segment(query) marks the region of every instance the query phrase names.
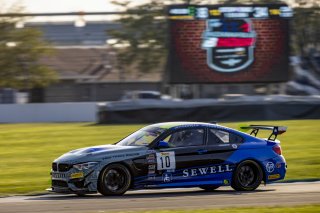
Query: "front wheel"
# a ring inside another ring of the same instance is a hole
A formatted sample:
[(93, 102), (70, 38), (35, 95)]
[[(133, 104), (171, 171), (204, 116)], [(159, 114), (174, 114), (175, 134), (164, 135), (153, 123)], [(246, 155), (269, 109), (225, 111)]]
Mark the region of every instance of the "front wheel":
[(256, 162), (249, 160), (240, 163), (237, 167), (233, 175), (233, 180), (231, 185), (233, 189), (237, 190), (238, 191), (251, 191), (256, 189), (261, 183), (263, 177), (263, 173), (261, 167)]
[(124, 165), (118, 164), (113, 164), (108, 166), (102, 171), (102, 174), (100, 175), (99, 182), (98, 191), (102, 194), (106, 196), (109, 195), (121, 195), (125, 193), (129, 188), (131, 184), (131, 175), (129, 170)]

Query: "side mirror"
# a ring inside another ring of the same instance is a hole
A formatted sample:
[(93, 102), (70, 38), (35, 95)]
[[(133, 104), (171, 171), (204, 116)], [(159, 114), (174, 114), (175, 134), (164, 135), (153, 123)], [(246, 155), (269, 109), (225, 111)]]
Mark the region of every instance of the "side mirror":
[(157, 148), (169, 148), (170, 147), (168, 143), (168, 142), (163, 141), (159, 141)]

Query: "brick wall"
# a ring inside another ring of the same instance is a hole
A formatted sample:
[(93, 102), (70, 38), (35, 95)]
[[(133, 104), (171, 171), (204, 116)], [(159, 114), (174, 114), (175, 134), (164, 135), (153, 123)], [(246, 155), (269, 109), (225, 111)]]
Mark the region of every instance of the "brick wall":
[(171, 49), (169, 63), (171, 79), (171, 83), (206, 83), (210, 82), (219, 83), (260, 82), (273, 82), (286, 81), (288, 77), (288, 20), (280, 19), (268, 19), (262, 20), (257, 19), (252, 20), (254, 30), (257, 34), (254, 52), (254, 62), (247, 68), (241, 71), (230, 73), (223, 73), (215, 71), (208, 67), (206, 60), (207, 56), (206, 50), (201, 49), (202, 34), (206, 27), (204, 20), (180, 21), (173, 21), (170, 23), (171, 43)]

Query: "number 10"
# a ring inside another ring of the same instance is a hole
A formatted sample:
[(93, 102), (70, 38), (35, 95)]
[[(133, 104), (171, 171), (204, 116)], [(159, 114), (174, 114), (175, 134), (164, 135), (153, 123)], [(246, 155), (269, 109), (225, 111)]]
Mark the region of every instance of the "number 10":
[(161, 163), (162, 168), (166, 168), (170, 167), (170, 160), (169, 156), (165, 156), (163, 160), (163, 157), (160, 157)]

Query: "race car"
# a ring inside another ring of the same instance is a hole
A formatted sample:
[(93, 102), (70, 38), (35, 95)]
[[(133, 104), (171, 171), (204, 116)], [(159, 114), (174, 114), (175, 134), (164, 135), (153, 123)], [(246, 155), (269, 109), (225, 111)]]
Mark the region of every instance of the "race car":
[[(127, 190), (190, 187), (197, 187), (211, 191), (221, 186), (230, 186), (236, 190), (243, 191), (255, 190), (262, 182), (267, 183), (283, 179), (286, 173), (287, 165), (281, 151), (280, 142), (276, 139), (278, 135), (286, 131), (287, 127), (282, 126), (252, 125), (242, 126), (240, 131), (213, 123), (187, 122), (167, 122), (147, 126), (131, 134), (113, 145), (103, 145), (78, 149), (69, 152), (54, 160), (51, 173), (52, 185), (49, 191), (60, 193), (73, 193), (79, 195), (98, 192), (104, 195), (123, 195)], [(256, 137), (260, 130), (271, 130), (269, 138), (264, 139)], [(251, 134), (243, 132), (250, 130)]]

